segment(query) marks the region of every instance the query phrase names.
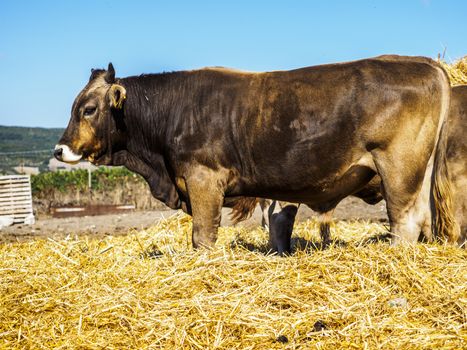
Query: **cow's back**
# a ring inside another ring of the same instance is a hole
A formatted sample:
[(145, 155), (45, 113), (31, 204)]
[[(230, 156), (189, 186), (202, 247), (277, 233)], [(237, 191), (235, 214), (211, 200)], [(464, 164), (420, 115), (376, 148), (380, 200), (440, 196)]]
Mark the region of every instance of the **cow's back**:
[[(427, 117), (437, 124), (440, 111), (439, 102), (430, 96), (440, 95), (439, 73), (435, 62), (429, 59), (391, 56), (346, 63), (310, 67), (284, 72), (270, 72), (254, 76), (246, 91), (248, 104), (243, 106), (243, 113), (239, 113), (233, 129), (235, 149), (241, 162), (240, 173), (244, 189), (248, 194), (266, 196), (273, 193), (277, 198), (281, 189), (295, 192), (292, 198), (298, 201), (304, 198), (303, 194), (321, 192), (325, 188), (332, 188), (343, 174), (373, 148), (385, 149), (397, 143), (403, 145), (402, 138), (413, 138), (406, 131), (418, 127)], [(434, 146), (426, 144), (426, 149)], [(298, 168), (298, 164), (307, 165)]]

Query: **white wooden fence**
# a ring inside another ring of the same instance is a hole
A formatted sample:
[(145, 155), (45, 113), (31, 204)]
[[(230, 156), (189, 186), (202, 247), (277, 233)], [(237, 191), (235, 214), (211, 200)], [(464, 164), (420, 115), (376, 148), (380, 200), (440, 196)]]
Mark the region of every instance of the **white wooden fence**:
[(33, 224), (34, 220), (30, 180), (30, 175), (8, 175), (6, 176), (0, 176), (0, 218), (3, 221), (12, 221), (12, 223), (20, 223)]

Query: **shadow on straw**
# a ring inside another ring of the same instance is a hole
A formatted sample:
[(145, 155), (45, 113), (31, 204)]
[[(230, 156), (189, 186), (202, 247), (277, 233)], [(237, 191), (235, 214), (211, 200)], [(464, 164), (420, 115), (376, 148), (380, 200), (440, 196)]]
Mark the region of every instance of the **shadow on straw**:
[[(327, 242), (321, 242), (313, 240), (308, 240), (304, 238), (300, 237), (292, 237), (291, 242), (292, 251), (291, 254), (301, 251), (309, 253), (316, 251), (324, 250), (334, 246), (346, 246), (348, 243), (342, 240), (334, 240)], [(230, 243), (230, 248), (241, 248), (253, 252), (260, 253), (266, 255), (274, 255), (277, 253), (273, 251), (268, 243), (253, 243), (249, 241), (245, 240), (241, 238), (237, 238)], [(286, 257), (289, 254), (285, 254)]]
[(355, 244), (357, 246), (366, 246), (372, 244), (382, 243), (387, 242), (385, 243), (390, 243), (391, 239), (392, 236), (390, 232), (379, 234), (378, 234), (365, 239)]
[(301, 237), (293, 237), (291, 240), (292, 252), (303, 251), (305, 252), (320, 251), (334, 247), (344, 247), (348, 245), (348, 242), (342, 240), (336, 239), (324, 242), (325, 241), (308, 240)]
[[(377, 235), (368, 238), (356, 244), (358, 246), (362, 246), (383, 242), (390, 243), (391, 241), (392, 234), (389, 232), (386, 233)], [(418, 242), (423, 243), (428, 243), (431, 241), (422, 233), (421, 232), (418, 238)]]
[(253, 252), (260, 253), (266, 255), (271, 254), (271, 250), (268, 244), (266, 243), (253, 243), (249, 241), (242, 239), (244, 238), (237, 237), (237, 238), (230, 242), (230, 247), (233, 248), (239, 248), (247, 250)]

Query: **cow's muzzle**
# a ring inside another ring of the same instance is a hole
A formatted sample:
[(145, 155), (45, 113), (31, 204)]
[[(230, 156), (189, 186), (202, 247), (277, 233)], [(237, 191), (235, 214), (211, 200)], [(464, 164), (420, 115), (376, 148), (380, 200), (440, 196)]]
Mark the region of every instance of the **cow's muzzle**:
[(54, 155), (57, 160), (68, 163), (77, 163), (82, 157), (82, 155), (76, 154), (66, 145), (63, 145), (59, 144), (55, 146)]

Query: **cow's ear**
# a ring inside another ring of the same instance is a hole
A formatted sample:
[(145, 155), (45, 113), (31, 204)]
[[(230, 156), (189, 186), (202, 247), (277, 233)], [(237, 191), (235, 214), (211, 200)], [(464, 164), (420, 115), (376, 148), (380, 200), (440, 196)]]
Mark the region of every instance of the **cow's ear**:
[(126, 98), (126, 89), (122, 86), (118, 84), (112, 84), (109, 90), (109, 94), (110, 104), (111, 107), (117, 109), (121, 109), (123, 106), (124, 101)]
[(112, 63), (109, 63), (108, 68), (107, 70), (104, 78), (107, 83), (112, 84), (115, 82), (115, 71), (113, 66)]

